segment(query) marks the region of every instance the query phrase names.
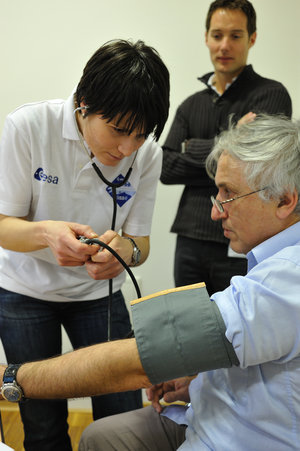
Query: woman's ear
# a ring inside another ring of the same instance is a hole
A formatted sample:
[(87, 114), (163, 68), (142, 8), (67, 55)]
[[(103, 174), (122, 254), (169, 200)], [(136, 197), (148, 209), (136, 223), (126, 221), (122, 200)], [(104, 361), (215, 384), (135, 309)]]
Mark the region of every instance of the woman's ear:
[(88, 112), (87, 109), (88, 111), (89, 106), (85, 104), (84, 100), (83, 99), (80, 103), (82, 117), (85, 118), (87, 116)]

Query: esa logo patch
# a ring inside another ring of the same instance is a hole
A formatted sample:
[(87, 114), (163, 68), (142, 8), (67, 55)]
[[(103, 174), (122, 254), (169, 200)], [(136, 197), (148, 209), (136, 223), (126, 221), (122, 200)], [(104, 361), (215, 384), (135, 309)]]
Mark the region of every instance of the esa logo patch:
[(58, 184), (58, 177), (56, 176), (48, 175), (44, 172), (43, 168), (38, 168), (35, 172), (34, 174), (34, 178), (38, 180), (38, 181), (50, 183), (54, 184)]
[[(119, 207), (121, 207), (129, 200), (133, 197), (136, 192), (128, 180), (125, 184), (120, 187), (116, 188), (117, 205), (118, 203)], [(124, 180), (124, 177), (121, 173), (119, 176), (114, 179), (112, 183), (118, 184)], [(112, 197), (112, 188), (107, 186), (106, 190)]]

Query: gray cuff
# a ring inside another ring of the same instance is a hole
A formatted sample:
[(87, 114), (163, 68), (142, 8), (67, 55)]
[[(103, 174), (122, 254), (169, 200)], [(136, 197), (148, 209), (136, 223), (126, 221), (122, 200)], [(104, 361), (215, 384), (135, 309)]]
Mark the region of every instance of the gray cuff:
[(142, 365), (150, 381), (154, 384), (172, 379), (218, 368), (230, 367), (234, 364), (240, 365), (232, 346), (225, 336), (226, 327), (216, 303), (210, 300), (204, 283), (191, 285), (163, 291), (132, 301), (131, 305), (135, 336)]

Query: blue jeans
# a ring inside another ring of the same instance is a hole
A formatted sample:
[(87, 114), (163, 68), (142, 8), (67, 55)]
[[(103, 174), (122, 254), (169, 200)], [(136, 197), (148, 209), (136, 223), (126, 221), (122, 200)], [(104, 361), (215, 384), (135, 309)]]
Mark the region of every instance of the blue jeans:
[(247, 271), (247, 258), (227, 257), (228, 245), (216, 242), (199, 240), (178, 235), (177, 239), (175, 255), (174, 274), (175, 284), (177, 287), (201, 282), (205, 282), (208, 293), (211, 295), (216, 292), (225, 290), (230, 284), (230, 279), (235, 275), (245, 275)]
[[(107, 313), (108, 297), (91, 301), (65, 302), (52, 302), (35, 299), (0, 288), (0, 334), (8, 363), (17, 363), (48, 358), (61, 353), (62, 340), (61, 333), (61, 325), (63, 325), (74, 349), (107, 340)], [(28, 451), (72, 451), (68, 430), (67, 418), (68, 414), (66, 400), (27, 400), (19, 405), (25, 433), (24, 448)], [(139, 408), (142, 406), (141, 390), (134, 392), (129, 392), (93, 397), (92, 402), (94, 419)], [(124, 338), (131, 329), (129, 317), (122, 293), (119, 291), (113, 295), (112, 312), (112, 338)]]

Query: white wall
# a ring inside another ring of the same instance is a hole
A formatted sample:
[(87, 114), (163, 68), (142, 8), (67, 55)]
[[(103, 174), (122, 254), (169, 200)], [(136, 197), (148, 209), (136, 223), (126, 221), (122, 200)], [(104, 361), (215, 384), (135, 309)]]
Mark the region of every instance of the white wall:
[[(178, 104), (189, 95), (202, 88), (196, 77), (212, 69), (204, 39), (204, 21), (211, 0), (115, 0), (110, 2), (101, 0), (52, 0), (47, 2), (43, 0), (14, 0), (9, 2), (2, 0), (0, 20), (1, 39), (0, 108), (0, 131), (8, 112), (23, 103), (51, 98), (66, 98), (78, 82), (85, 64), (94, 51), (106, 41), (114, 38), (141, 39), (158, 50), (170, 70), (171, 78), (171, 102), (170, 117), (161, 140), (163, 142)], [(253, 63), (255, 70), (265, 76), (282, 81), (288, 89), (293, 101), (295, 117), (300, 118), (300, 87), (299, 30), (300, 0), (252, 0), (258, 16), (258, 37), (256, 45), (250, 52), (249, 62)], [(175, 237), (169, 233), (182, 188), (178, 186), (165, 186), (159, 183), (151, 240), (151, 255), (144, 265), (134, 271), (142, 279), (143, 295), (173, 286), (172, 272)]]

